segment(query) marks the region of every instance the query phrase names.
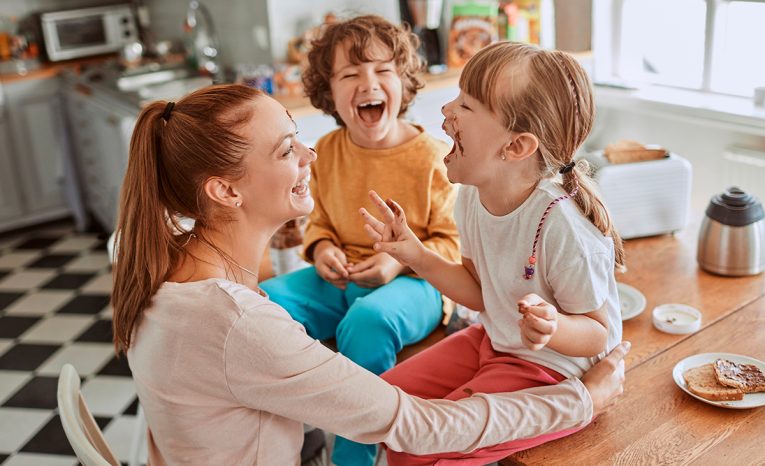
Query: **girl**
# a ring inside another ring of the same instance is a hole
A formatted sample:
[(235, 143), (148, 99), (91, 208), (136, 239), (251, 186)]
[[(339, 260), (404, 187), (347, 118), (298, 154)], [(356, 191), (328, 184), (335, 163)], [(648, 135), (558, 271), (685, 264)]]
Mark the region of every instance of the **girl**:
[[(462, 243), (462, 264), (454, 264), (423, 248), (407, 226), (403, 210), (393, 200), (383, 201), (374, 191), (369, 194), (382, 215), (383, 223), (361, 209), (377, 251), (385, 251), (435, 285), (445, 295), (481, 313), (481, 322), (447, 339), (389, 371), (383, 378), (411, 394), (429, 398), (459, 399), (477, 392), (512, 391), (535, 386), (554, 385), (568, 378), (579, 377), (621, 339), (621, 326), (614, 268), (623, 265), (623, 248), (604, 206), (595, 193), (584, 166), (571, 160), (589, 133), (595, 116), (590, 83), (582, 67), (568, 54), (505, 41), (486, 47), (468, 62), (460, 78), (460, 95), (441, 109), (445, 117), (444, 129), (456, 143), (444, 160), (450, 181), (462, 184), (454, 212)], [(459, 459), (461, 464), (484, 464), (573, 431), (566, 431), (526, 441), (513, 442), (464, 455), (445, 455), (417, 458), (389, 451), (389, 464), (431, 464), (437, 459)]]
[[(519, 393), (473, 397), (459, 402), (422, 400), (406, 394), (309, 337), (303, 328), (259, 289), (257, 272), (263, 251), (274, 232), (287, 221), (308, 214), (315, 204), (306, 185), (310, 166), (317, 154), (297, 140), (295, 123), (281, 104), (257, 91), (243, 86), (231, 85), (202, 88), (177, 102), (155, 102), (146, 106), (136, 122), (121, 199), (117, 256), (114, 269), (113, 326), (116, 349), (127, 354), (137, 391), (148, 421), (149, 464), (256, 464), (261, 466), (299, 465), (304, 422), (364, 443), (386, 443), (392, 448), (423, 454), (456, 449), (468, 451), (495, 443), (584, 425), (620, 392), (623, 378), (622, 359), (628, 348), (626, 344), (581, 379)], [(170, 224), (179, 215), (196, 219), (192, 232)]]

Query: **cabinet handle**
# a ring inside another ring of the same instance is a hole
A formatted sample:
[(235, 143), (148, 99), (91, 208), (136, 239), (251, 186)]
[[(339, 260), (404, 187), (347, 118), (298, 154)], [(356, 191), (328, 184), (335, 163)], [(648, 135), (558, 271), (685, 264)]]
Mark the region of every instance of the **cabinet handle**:
[(86, 96), (90, 96), (92, 94), (92, 90), (91, 88), (80, 83), (75, 84), (75, 90), (79, 93)]

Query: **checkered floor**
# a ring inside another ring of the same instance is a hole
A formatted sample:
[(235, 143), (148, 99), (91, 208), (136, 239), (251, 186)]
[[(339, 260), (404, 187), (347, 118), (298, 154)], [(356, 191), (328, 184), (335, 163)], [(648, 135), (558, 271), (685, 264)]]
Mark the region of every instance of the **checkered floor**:
[(63, 364), (72, 363), (82, 378), (82, 394), (119, 460), (127, 464), (137, 406), (137, 398), (126, 360), (115, 356), (111, 339), (111, 309), (109, 305), (111, 274), (103, 235), (74, 233), (70, 224), (60, 224), (21, 234), (0, 236), (0, 463), (4, 466), (33, 465), (74, 465), (78, 463), (62, 429), (56, 407), (57, 376)]

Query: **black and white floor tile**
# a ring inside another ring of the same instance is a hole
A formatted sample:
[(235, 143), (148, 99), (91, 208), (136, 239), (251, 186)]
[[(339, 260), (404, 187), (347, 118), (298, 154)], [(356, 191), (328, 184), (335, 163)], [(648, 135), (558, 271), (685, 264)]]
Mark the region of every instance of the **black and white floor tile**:
[(127, 464), (136, 420), (137, 398), (126, 360), (115, 356), (111, 339), (111, 311), (109, 304), (111, 273), (103, 235), (74, 233), (71, 226), (64, 223), (18, 234), (0, 236), (0, 465), (5, 466), (41, 465), (64, 466), (79, 464), (65, 436), (57, 413), (56, 392), (58, 374), (65, 363), (73, 364), (81, 377), (83, 396), (119, 460)]

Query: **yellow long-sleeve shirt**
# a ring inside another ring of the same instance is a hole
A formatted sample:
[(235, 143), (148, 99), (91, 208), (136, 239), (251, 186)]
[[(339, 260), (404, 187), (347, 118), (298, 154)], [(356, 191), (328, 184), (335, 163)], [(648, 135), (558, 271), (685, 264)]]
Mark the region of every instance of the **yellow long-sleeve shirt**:
[(374, 255), (373, 242), (364, 231), (362, 218), (357, 211), (363, 206), (375, 215), (377, 211), (367, 194), (372, 188), (384, 199), (393, 198), (405, 211), (409, 226), (425, 246), (448, 259), (455, 260), (459, 258), (458, 232), (453, 217), (456, 188), (448, 181), (442, 159), (448, 150), (447, 145), (424, 132), (421, 127), (417, 127), (421, 134), (398, 146), (384, 149), (367, 149), (354, 144), (345, 128), (338, 129), (321, 138), (316, 145), (318, 157), (311, 169), (310, 189), (315, 200), (315, 207), (309, 218), (304, 237), (304, 247), (306, 259), (313, 262), (312, 245), (323, 239), (329, 239), (344, 251), (349, 262), (356, 263)]

